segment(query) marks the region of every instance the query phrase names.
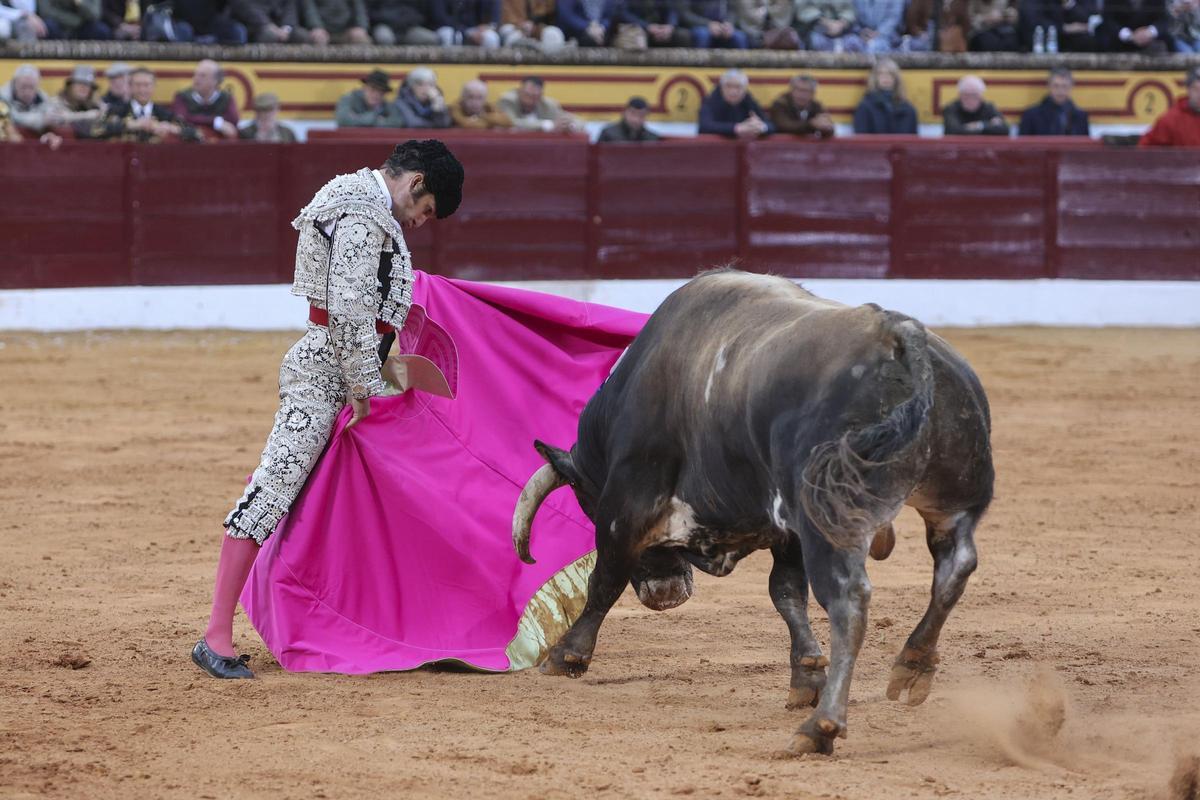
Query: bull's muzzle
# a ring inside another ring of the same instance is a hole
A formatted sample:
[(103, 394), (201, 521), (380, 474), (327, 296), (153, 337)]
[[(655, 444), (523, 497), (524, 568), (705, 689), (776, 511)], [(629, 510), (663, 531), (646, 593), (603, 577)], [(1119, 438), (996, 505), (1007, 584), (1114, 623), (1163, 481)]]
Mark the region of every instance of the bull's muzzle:
[(530, 564), (536, 563), (530, 552), (530, 540), (532, 523), (539, 508), (549, 494), (556, 489), (566, 484), (566, 480), (549, 464), (545, 464), (531, 476), (521, 493), (514, 512), (512, 533), (514, 548), (523, 562)]

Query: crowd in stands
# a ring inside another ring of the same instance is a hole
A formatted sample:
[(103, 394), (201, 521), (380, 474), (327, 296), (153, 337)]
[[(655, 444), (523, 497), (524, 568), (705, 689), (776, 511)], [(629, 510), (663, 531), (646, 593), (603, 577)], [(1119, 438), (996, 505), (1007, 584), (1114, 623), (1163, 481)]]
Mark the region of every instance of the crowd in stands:
[[(296, 141), (295, 133), (278, 119), (279, 99), (271, 93), (253, 97), (254, 121), (241, 125), (237, 103), (229, 91), (221, 88), (224, 76), (218, 63), (203, 59), (194, 70), (191, 86), (176, 93), (169, 104), (155, 102), (155, 75), (150, 69), (117, 63), (105, 70), (106, 91), (101, 95), (94, 68), (77, 65), (54, 97), (44, 91), (38, 69), (30, 64), (19, 66), (10, 82), (0, 88), (0, 142), (36, 139), (57, 148), (64, 137), (149, 143), (167, 141), (200, 142), (243, 140), (286, 143)], [(364, 76), (360, 86), (341, 97), (336, 106), (337, 126), (357, 128), (444, 129), (453, 127), (548, 134), (582, 134), (584, 124), (546, 94), (544, 80), (531, 75), (492, 102), (487, 85), (478, 79), (464, 83), (459, 97), (450, 102), (444, 97), (432, 68), (412, 68), (397, 91), (386, 72), (376, 69)], [(697, 133), (744, 140), (780, 135), (820, 140), (834, 137), (837, 127), (817, 97), (818, 83), (811, 75), (796, 75), (765, 110), (751, 94), (749, 76), (733, 68), (722, 75), (715, 89), (701, 103)], [(870, 71), (866, 91), (852, 116), (855, 135), (918, 134), (917, 111), (905, 96), (903, 76), (895, 61), (883, 56)], [(1018, 136), (1090, 136), (1088, 115), (1072, 101), (1073, 78), (1068, 68), (1050, 69), (1045, 98), (1020, 114)], [(966, 74), (957, 83), (957, 97), (943, 108), (944, 134), (954, 136), (1010, 136), (1012, 123), (986, 97), (987, 87), (981, 78)], [(1200, 146), (1200, 67), (1189, 70), (1185, 80), (1187, 91), (1142, 138), (1141, 144)], [(650, 106), (644, 98), (632, 97), (617, 121), (600, 131), (599, 142), (649, 142), (661, 138), (645, 125)]]
[(553, 51), (565, 47), (612, 47), (630, 50), (667, 47), (805, 50), (883, 54), (896, 52), (965, 51), (1194, 53), (1200, 51), (1200, 0), (167, 0), (0, 0), (0, 39), (142, 40), (237, 44), (256, 43), (423, 45), (526, 48)]

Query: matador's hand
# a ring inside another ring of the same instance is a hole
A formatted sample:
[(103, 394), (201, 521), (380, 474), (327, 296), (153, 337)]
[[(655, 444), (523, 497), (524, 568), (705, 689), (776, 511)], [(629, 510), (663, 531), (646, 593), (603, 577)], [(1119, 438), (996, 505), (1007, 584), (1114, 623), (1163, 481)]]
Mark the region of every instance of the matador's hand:
[(350, 403), (353, 409), (353, 415), (351, 420), (346, 427), (347, 430), (353, 427), (370, 414), (370, 402), (369, 398), (357, 399), (351, 396)]
[(391, 357), (381, 366), (381, 373), (385, 380), (402, 393), (407, 391), (410, 387), (407, 371), (403, 360), (397, 357)]

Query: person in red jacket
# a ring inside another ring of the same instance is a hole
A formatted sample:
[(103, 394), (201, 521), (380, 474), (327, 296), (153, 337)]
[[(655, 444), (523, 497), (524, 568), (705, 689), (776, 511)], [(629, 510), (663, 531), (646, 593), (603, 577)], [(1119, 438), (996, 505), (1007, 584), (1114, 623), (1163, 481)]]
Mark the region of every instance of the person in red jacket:
[(1185, 146), (1200, 147), (1200, 67), (1191, 69), (1187, 77), (1187, 96), (1181, 98), (1159, 118), (1155, 122), (1152, 128), (1143, 135), (1139, 142), (1139, 146)]

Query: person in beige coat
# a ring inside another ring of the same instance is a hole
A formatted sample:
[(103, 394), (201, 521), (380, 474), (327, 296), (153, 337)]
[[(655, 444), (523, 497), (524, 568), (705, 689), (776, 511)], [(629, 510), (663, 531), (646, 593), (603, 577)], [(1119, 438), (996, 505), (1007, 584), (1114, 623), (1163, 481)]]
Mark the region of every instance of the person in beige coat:
[(734, 0), (735, 25), (746, 34), (751, 48), (784, 49), (799, 49), (800, 38), (793, 26), (795, 15), (795, 5), (793, 0)]
[(52, 127), (74, 127), (78, 125), (86, 128), (100, 119), (104, 111), (103, 105), (96, 97), (97, 86), (93, 67), (80, 65), (75, 67), (67, 79), (61, 92), (49, 100), (46, 111), (47, 122)]
[(497, 103), (497, 108), (511, 119), (515, 128), (526, 131), (577, 133), (584, 131), (584, 126), (577, 118), (563, 110), (558, 102), (544, 95), (544, 81), (539, 77), (531, 76), (522, 80), (519, 87), (504, 94)]

